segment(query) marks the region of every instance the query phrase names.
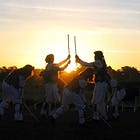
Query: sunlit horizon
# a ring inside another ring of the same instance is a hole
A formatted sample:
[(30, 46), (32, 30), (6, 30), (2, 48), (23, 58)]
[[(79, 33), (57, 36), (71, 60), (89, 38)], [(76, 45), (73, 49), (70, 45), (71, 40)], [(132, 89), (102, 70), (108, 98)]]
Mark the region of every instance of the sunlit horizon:
[(45, 68), (46, 64), (44, 59), (49, 53), (53, 53), (55, 56), (55, 61), (56, 63), (66, 58), (68, 54), (68, 44), (67, 35), (70, 34), (70, 52), (72, 57), (71, 60), (72, 62), (68, 68), (67, 71), (73, 70), (76, 67), (74, 58), (75, 54), (74, 49), (74, 36), (76, 36), (77, 46), (77, 52), (80, 58), (85, 61), (90, 62), (94, 62), (94, 56), (93, 52), (97, 50), (103, 51), (108, 66), (110, 66), (116, 70), (121, 69), (121, 67), (128, 66), (137, 68), (140, 72), (140, 26), (140, 13), (139, 9), (140, 5), (140, 0), (135, 0), (135, 3), (131, 0), (105, 0), (88, 0), (84, 1), (74, 0), (69, 1), (65, 0), (57, 1), (53, 0), (43, 1), (45, 0), (36, 1), (32, 1), (26, 0), (22, 1), (16, 0), (1, 0), (0, 7), (1, 11), (0, 18), (0, 57), (1, 55), (0, 63), (0, 67), (4, 66), (9, 67), (14, 66), (21, 67), (27, 64), (31, 64), (37, 68)]

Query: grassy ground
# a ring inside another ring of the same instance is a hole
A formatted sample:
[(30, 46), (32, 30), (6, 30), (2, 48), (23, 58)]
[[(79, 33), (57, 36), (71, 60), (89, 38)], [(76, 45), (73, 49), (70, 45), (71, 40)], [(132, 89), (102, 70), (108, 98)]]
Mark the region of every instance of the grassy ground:
[[(12, 105), (9, 110), (6, 110), (4, 120), (0, 121), (0, 140), (6, 139), (10, 140), (11, 139), (36, 139), (52, 139), (56, 140), (60, 139), (73, 140), (94, 140), (92, 139), (100, 140), (104, 140), (104, 139), (108, 140), (129, 139), (135, 139), (140, 136), (139, 129), (140, 131), (140, 111), (139, 106), (136, 110), (136, 112), (134, 112), (133, 108), (127, 107), (125, 109), (123, 113), (120, 107), (120, 118), (116, 120), (112, 120), (108, 122), (107, 123), (102, 120), (98, 122), (92, 121), (92, 120), (88, 122), (88, 126), (86, 127), (82, 127), (82, 128), (78, 126), (78, 117), (76, 109), (72, 109), (66, 113), (56, 120), (56, 127), (52, 127), (48, 121), (48, 120), (44, 121), (40, 121), (40, 111), (40, 107), (34, 108), (34, 104), (42, 101), (45, 94), (44, 95), (44, 90), (43, 86), (42, 88), (36, 87), (37, 88), (32, 88), (26, 87), (25, 90), (24, 100), (25, 102), (28, 106), (31, 112), (28, 111), (25, 107), (23, 107), (24, 117), (24, 122), (20, 123), (14, 122), (13, 119), (13, 112)], [(92, 91), (87, 91), (86, 96), (88, 100), (89, 103), (92, 95)], [(39, 120), (39, 121), (36, 120), (31, 113), (32, 112)], [(138, 99), (138, 105), (140, 100), (140, 99)], [(131, 104), (132, 106), (132, 103), (128, 103)]]
[[(10, 111), (6, 110), (5, 114), (5, 118), (4, 120), (0, 122), (0, 139), (23, 139), (52, 139), (56, 140), (60, 139), (75, 140), (91, 140), (95, 139), (102, 140), (107, 139), (105, 140), (131, 139), (135, 139), (140, 136), (139, 129), (140, 131), (140, 112), (139, 108), (135, 113), (131, 108), (126, 109), (125, 112), (120, 112), (120, 118), (116, 120), (112, 120), (107, 122), (107, 124), (105, 121), (101, 120), (98, 122), (92, 121), (92, 120), (88, 122), (88, 126), (86, 127), (79, 127), (78, 123), (78, 119), (77, 110), (73, 109), (73, 108), (70, 110), (66, 112), (61, 117), (56, 120), (56, 124), (54, 128), (48, 120), (40, 120), (39, 122), (35, 120), (33, 116), (28, 112), (26, 108), (23, 108), (24, 116), (24, 122), (14, 122), (13, 120), (13, 116), (12, 111)], [(39, 108), (36, 110), (31, 107), (30, 106), (30, 110), (40, 119), (39, 110), (40, 112)]]

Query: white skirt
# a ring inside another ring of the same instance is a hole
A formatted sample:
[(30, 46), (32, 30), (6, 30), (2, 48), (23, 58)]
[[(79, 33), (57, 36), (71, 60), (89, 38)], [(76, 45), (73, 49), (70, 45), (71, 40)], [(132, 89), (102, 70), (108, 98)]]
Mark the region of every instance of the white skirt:
[(97, 82), (95, 85), (92, 98), (91, 103), (94, 104), (102, 104), (100, 103), (104, 102), (106, 96), (107, 90), (107, 83), (105, 82)]
[(12, 101), (14, 103), (21, 103), (22, 101), (22, 95), (19, 91), (19, 90), (14, 87), (13, 86), (8, 84), (7, 82), (3, 81), (2, 86), (2, 100), (6, 101), (7, 102), (11, 102)]
[(58, 92), (58, 87), (56, 83), (49, 83), (45, 84), (45, 99), (47, 103), (56, 103), (60, 101), (60, 96)]

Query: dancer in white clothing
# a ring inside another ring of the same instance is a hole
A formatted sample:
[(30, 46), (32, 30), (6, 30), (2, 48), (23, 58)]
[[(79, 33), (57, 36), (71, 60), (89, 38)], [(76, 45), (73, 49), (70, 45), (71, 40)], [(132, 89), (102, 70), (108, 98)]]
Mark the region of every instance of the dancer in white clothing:
[(91, 79), (92, 81), (93, 75), (93, 70), (89, 68), (86, 69), (86, 70), (74, 78), (73, 79), (65, 88), (63, 92), (62, 103), (62, 105), (55, 111), (50, 118), (52, 119), (50, 120), (54, 120), (58, 118), (65, 110), (69, 109), (69, 105), (72, 104), (73, 104), (77, 107), (79, 114), (79, 123), (80, 125), (84, 125), (86, 120), (85, 115), (85, 105), (86, 101), (85, 97), (85, 93), (84, 91), (87, 85), (87, 81), (88, 83)]
[(78, 55), (75, 56), (77, 64), (78, 63), (79, 63), (84, 66), (88, 67), (92, 67), (94, 70), (93, 69), (95, 76), (95, 85), (92, 99), (91, 101), (94, 106), (94, 110), (93, 119), (95, 120), (99, 120), (100, 118), (100, 116), (107, 120), (108, 119), (106, 111), (105, 98), (106, 98), (107, 88), (108, 81), (110, 80), (110, 77), (108, 73), (107, 72), (106, 66), (107, 67), (104, 57), (104, 56), (102, 51), (96, 51), (94, 52), (95, 56), (95, 61), (93, 62), (89, 62), (89, 63), (84, 61), (80, 59)]
[(120, 103), (124, 98), (126, 94), (126, 92), (124, 88), (119, 85), (117, 80), (113, 79), (110, 81), (111, 89), (112, 87), (111, 92), (111, 94), (110, 105), (112, 109), (111, 108), (112, 112), (112, 115), (116, 120), (119, 116), (119, 110), (118, 110)]
[(43, 77), (45, 84), (45, 99), (42, 106), (41, 111), (41, 116), (45, 117), (49, 117), (48, 116), (50, 113), (55, 107), (56, 103), (58, 103), (60, 101), (59, 88), (59, 79), (60, 81), (58, 74), (59, 71), (62, 71), (67, 68), (70, 63), (70, 55), (67, 56), (67, 58), (60, 62), (56, 64), (55, 62), (54, 64), (54, 55), (52, 54), (50, 54), (46, 56), (45, 60), (47, 64), (45, 70), (39, 74)]
[(25, 65), (24, 67), (14, 70), (11, 72), (9, 74), (3, 81), (2, 86), (2, 102), (0, 104), (0, 114), (1, 118), (3, 117), (4, 113), (4, 109), (11, 101), (15, 106), (15, 110), (14, 119), (17, 121), (21, 121), (23, 120), (22, 107), (22, 92), (26, 81), (31, 75), (32, 77), (32, 72), (34, 69), (34, 67), (30, 65)]

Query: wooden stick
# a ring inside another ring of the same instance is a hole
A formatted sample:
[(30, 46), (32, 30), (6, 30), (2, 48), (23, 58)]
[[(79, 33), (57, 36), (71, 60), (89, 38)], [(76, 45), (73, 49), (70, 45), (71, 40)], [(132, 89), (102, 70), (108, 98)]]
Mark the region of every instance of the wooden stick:
[(39, 122), (40, 121), (32, 112), (26, 104), (26, 103), (23, 102), (23, 104), (25, 108), (36, 121)]
[(70, 56), (70, 51), (69, 40), (69, 33), (68, 35), (68, 53)]
[(74, 41), (75, 51), (75, 55), (77, 55), (77, 51), (76, 44), (76, 36), (74, 36)]

